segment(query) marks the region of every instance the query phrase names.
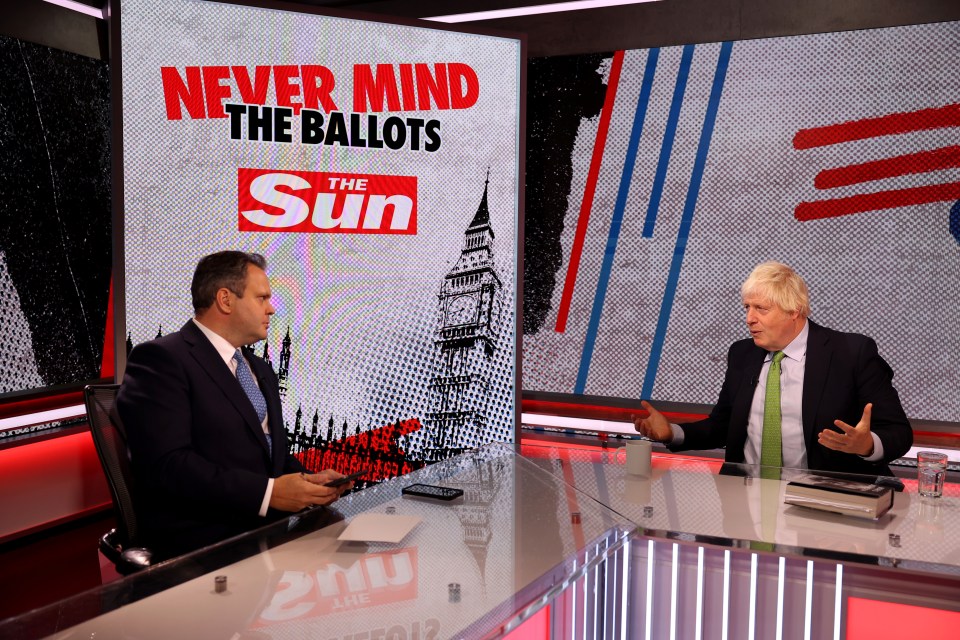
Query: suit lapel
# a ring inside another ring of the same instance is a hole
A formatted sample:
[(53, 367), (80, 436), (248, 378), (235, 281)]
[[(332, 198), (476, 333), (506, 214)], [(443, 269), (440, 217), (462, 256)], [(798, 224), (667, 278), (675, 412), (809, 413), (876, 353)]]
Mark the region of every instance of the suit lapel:
[(802, 395), (802, 417), (804, 433), (808, 443), (814, 436), (814, 432), (818, 428), (815, 422), (819, 406), (825, 389), (833, 353), (829, 343), (829, 334), (820, 327), (808, 319), (809, 329)]
[(737, 429), (740, 436), (746, 441), (749, 417), (753, 400), (758, 384), (762, 384), (759, 377), (767, 351), (759, 347), (753, 347), (749, 352), (744, 361), (743, 372), (743, 377), (733, 404), (737, 415), (731, 416), (731, 425)]
[(238, 381), (215, 348), (191, 320), (187, 322), (180, 332), (186, 342), (190, 347), (190, 352), (193, 357), (221, 390), (243, 418), (244, 423), (251, 429), (266, 452), (267, 447), (261, 424), (251, 402)]

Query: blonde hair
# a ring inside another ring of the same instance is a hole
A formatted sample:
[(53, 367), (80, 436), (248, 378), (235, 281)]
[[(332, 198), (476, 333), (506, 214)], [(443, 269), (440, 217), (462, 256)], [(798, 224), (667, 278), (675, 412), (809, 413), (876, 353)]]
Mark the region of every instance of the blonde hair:
[(806, 283), (792, 268), (779, 262), (769, 261), (756, 266), (741, 287), (741, 294), (744, 299), (755, 296), (768, 301), (788, 313), (796, 311), (805, 318), (810, 315), (809, 293)]

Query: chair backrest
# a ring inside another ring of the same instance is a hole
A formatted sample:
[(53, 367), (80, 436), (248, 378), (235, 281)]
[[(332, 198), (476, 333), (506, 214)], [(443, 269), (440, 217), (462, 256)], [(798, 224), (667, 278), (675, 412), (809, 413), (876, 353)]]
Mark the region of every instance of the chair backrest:
[(116, 384), (107, 385), (87, 385), (84, 390), (84, 396), (88, 419), (96, 449), (107, 479), (117, 513), (117, 530), (124, 548), (135, 545), (139, 535), (133, 497), (135, 489), (134, 480), (130, 463), (126, 432), (114, 408), (115, 401), (120, 385)]

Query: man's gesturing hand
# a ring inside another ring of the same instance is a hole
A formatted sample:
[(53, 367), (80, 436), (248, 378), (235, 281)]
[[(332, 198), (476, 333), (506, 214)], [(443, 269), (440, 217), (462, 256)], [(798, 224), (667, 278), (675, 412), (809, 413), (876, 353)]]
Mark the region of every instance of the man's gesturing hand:
[(834, 424), (843, 432), (841, 433), (828, 429), (821, 431), (818, 436), (818, 442), (827, 448), (838, 451), (868, 457), (873, 453), (874, 441), (871, 432), (871, 423), (872, 403), (868, 403), (865, 407), (861, 418), (856, 426), (851, 426), (839, 420), (835, 420)]
[(668, 421), (662, 414), (646, 401), (641, 401), (641, 406), (650, 414), (645, 418), (634, 418), (635, 429), (643, 436), (659, 442), (668, 442), (672, 440), (673, 434), (672, 430)]

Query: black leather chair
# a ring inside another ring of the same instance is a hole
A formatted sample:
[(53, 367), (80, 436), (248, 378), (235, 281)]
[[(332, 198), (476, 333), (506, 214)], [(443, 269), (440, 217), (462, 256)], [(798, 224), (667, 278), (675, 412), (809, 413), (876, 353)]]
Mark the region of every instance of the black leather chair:
[(152, 564), (153, 555), (151, 551), (137, 544), (140, 532), (134, 507), (135, 485), (130, 463), (125, 430), (114, 408), (119, 384), (89, 385), (83, 390), (88, 419), (95, 446), (109, 485), (116, 513), (117, 526), (100, 538), (99, 547), (103, 554), (114, 563), (120, 573), (125, 575), (146, 568)]

